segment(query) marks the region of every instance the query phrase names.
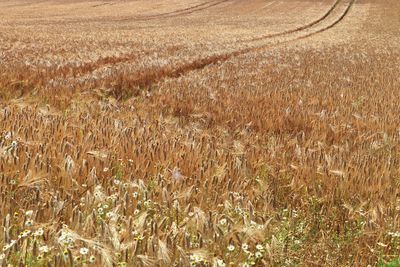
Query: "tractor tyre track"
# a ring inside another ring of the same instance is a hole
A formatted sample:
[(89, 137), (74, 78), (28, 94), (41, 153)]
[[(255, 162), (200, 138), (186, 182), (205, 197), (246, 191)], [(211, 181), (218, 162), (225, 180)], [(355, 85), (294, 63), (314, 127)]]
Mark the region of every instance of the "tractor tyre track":
[[(198, 70), (210, 65), (224, 62), (232, 58), (251, 52), (258, 51), (306, 38), (327, 30), (335, 26), (346, 17), (355, 0), (350, 0), (345, 10), (337, 20), (327, 26), (316, 31), (287, 40), (272, 44), (271, 43), (242, 49), (227, 53), (220, 54), (202, 58), (196, 59), (189, 63), (181, 65), (176, 68), (171, 68), (142, 70), (129, 84), (130, 86), (147, 87), (166, 78), (176, 78), (185, 74), (191, 71)], [(294, 34), (299, 34), (303, 31), (309, 30), (326, 20), (338, 7), (344, 0), (335, 0), (335, 1), (328, 11), (319, 18), (303, 26), (293, 29), (278, 33), (255, 38), (245, 41), (249, 43), (254, 41), (271, 39), (284, 36), (289, 37)], [(74, 68), (69, 70), (77, 75), (84, 75), (102, 67), (106, 65), (128, 62), (135, 58), (137, 54), (131, 53), (133, 54), (127, 54), (122, 57), (116, 58), (113, 57), (104, 59), (82, 66), (78, 69)], [(57, 76), (56, 72), (53, 78)]]
[(298, 32), (312, 27), (323, 21), (335, 10), (342, 0), (335, 0), (334, 4), (330, 7), (328, 11), (321, 17), (305, 25), (292, 29), (281, 32), (275, 33), (270, 34), (253, 38), (251, 39), (243, 40), (239, 41), (242, 42), (240, 43), (257, 41), (270, 38), (278, 37)]
[(132, 20), (139, 21), (145, 21), (162, 18), (169, 18), (187, 15), (213, 7), (229, 1), (231, 0), (221, 0), (217, 1), (213, 0), (215, 1), (210, 1), (194, 6), (183, 9), (173, 11), (165, 13), (152, 15), (147, 16), (130, 18), (126, 18), (119, 20), (114, 20), (117, 21), (128, 21)]
[[(182, 65), (177, 68), (171, 69), (163, 69), (158, 71), (144, 72), (144, 74), (138, 76), (127, 84), (132, 87), (147, 88), (168, 78), (177, 78), (182, 76), (189, 72), (202, 69), (210, 65), (220, 64), (232, 58), (252, 52), (261, 51), (266, 49), (275, 47), (307, 38), (326, 31), (334, 27), (342, 21), (348, 14), (351, 8), (354, 4), (356, 0), (350, 0), (342, 14), (335, 20), (328, 25), (310, 33), (296, 37), (295, 38), (283, 41), (273, 44), (268, 44), (255, 47), (247, 48), (229, 53), (216, 55), (195, 60), (187, 64)], [(305, 27), (301, 30), (291, 31), (291, 33), (301, 33), (302, 30), (307, 30), (328, 18), (343, 0), (336, 0), (333, 8), (331, 8), (328, 15), (324, 15), (323, 19), (319, 19), (317, 23), (309, 23), (313, 26)], [(122, 88), (120, 87), (113, 92), (114, 96), (119, 97), (118, 90)]]
[(212, 0), (193, 6), (164, 13), (144, 16), (130, 15), (120, 18), (101, 17), (86, 19), (80, 19), (68, 21), (58, 22), (51, 22), (45, 21), (42, 25), (70, 24), (91, 23), (104, 23), (117, 22), (144, 21), (148, 21), (166, 18), (172, 18), (191, 14), (208, 9), (215, 6), (219, 5), (232, 0)]
[[(310, 28), (323, 21), (334, 11), (342, 0), (336, 0), (326, 13), (322, 16), (316, 20), (309, 23), (303, 26), (293, 29), (282, 32), (264, 36), (248, 40), (238, 41), (241, 42), (251, 42), (259, 40), (264, 40), (291, 34)], [(114, 64), (128, 62), (137, 56), (134, 54), (127, 54), (122, 57), (118, 58), (113, 58), (101, 59), (97, 62), (88, 64), (89, 67), (85, 66), (81, 67), (85, 69), (85, 71), (79, 74), (85, 74), (96, 69), (101, 67), (105, 65), (110, 63)], [(234, 53), (236, 52), (231, 52)]]

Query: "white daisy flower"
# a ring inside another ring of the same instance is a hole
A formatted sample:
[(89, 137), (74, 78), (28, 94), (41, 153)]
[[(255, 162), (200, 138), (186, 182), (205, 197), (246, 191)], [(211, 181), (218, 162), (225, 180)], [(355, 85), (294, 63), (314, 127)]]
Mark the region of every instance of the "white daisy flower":
[(43, 228), (41, 228), (37, 229), (34, 233), (34, 236), (41, 236), (45, 233), (44, 232)]
[(259, 251), (258, 250), (255, 254), (255, 256), (257, 259), (262, 258), (263, 254)]
[(89, 249), (84, 247), (82, 248), (81, 248), (79, 252), (80, 252), (81, 255), (84, 255), (88, 254), (89, 250)]
[(94, 255), (92, 255), (91, 257), (90, 255), (89, 261), (90, 263), (94, 263), (96, 259)]
[(264, 246), (261, 244), (257, 244), (256, 247), (257, 250), (262, 251), (264, 250)]
[(104, 213), (104, 209), (102, 208), (98, 208), (98, 210), (97, 210), (100, 215), (103, 215)]

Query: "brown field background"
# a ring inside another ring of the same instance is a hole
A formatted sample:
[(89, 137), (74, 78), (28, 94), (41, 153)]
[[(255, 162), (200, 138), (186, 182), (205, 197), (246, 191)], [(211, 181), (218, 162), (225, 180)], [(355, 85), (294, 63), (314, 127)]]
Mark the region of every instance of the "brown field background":
[(400, 75), (400, 2), (396, 0), (213, 0), (38, 1), (0, 0), (0, 219), (0, 264), (4, 266), (365, 266), (400, 266)]

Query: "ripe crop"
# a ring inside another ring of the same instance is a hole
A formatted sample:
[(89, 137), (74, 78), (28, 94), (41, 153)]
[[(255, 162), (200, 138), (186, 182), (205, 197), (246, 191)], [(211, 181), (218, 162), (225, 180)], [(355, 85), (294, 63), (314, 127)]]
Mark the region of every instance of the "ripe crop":
[(256, 0), (164, 1), (30, 1), (13, 0), (0, 2), (0, 247), (0, 265), (29, 266), (308, 266), (394, 266), (400, 260), (400, 127), (400, 97), (399, 2), (394, 0), (309, 0), (262, 1)]

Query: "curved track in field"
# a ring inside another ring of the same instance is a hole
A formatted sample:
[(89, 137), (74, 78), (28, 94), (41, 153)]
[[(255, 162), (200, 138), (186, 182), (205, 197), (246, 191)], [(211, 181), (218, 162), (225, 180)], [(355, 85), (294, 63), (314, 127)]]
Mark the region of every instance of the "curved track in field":
[(341, 0), (336, 0), (334, 3), (326, 13), (321, 17), (305, 25), (292, 29), (281, 32), (275, 33), (270, 34), (253, 38), (245, 40), (239, 41), (242, 42), (249, 42), (261, 40), (276, 37), (278, 37), (305, 30), (312, 27), (325, 20), (337, 7), (340, 4)]
[(189, 7), (188, 8), (180, 9), (169, 12), (158, 14), (139, 17), (128, 18), (124, 18), (120, 20), (116, 20), (116, 21), (139, 20), (149, 20), (163, 18), (167, 18), (176, 17), (180, 16), (187, 15), (213, 7), (224, 3), (229, 1), (231, 0), (217, 0), (219, 1), (212, 0), (214, 1), (209, 1), (204, 3)]
[[(299, 34), (299, 36), (295, 36), (279, 42), (271, 44), (267, 44), (248, 48), (228, 53), (198, 59), (186, 64), (182, 65), (177, 68), (168, 71), (164, 70), (160, 70), (160, 72), (152, 72), (152, 74), (145, 77), (138, 77), (133, 85), (141, 87), (148, 87), (167, 78), (177, 78), (189, 72), (202, 69), (207, 66), (215, 64), (219, 64), (237, 56), (274, 47), (307, 38), (328, 30), (340, 23), (348, 14), (351, 8), (354, 4), (356, 0), (336, 0), (334, 4), (327, 13), (322, 16), (321, 18), (298, 29), (287, 31), (269, 36), (269, 38), (287, 35), (294, 34)], [(313, 27), (323, 23), (343, 2), (346, 2), (344, 11), (334, 21), (314, 30)], [(305, 32), (309, 30), (311, 32)], [(264, 40), (267, 37), (263, 37)]]
[[(184, 75), (188, 72), (201, 69), (209, 65), (218, 64), (226, 61), (234, 57), (242, 55), (250, 52), (259, 51), (292, 42), (309, 37), (332, 28), (339, 23), (346, 17), (356, 0), (335, 0), (330, 7), (322, 16), (311, 22), (299, 27), (281, 32), (258, 37), (247, 40), (242, 40), (241, 43), (248, 43), (249, 47), (229, 52), (201, 58), (195, 59), (188, 63), (180, 65), (175, 68), (167, 69), (168, 70), (155, 68), (148, 71), (144, 71), (136, 76), (131, 84), (132, 86), (145, 87), (159, 82), (167, 78), (175, 78)], [(73, 74), (73, 77), (79, 77), (92, 72), (106, 65), (112, 65), (120, 63), (130, 62), (137, 57), (136, 53), (131, 53), (116, 57), (103, 58), (95, 62), (86, 64), (76, 68), (75, 67), (70, 70)], [(52, 78), (57, 77), (59, 73), (66, 73), (61, 69), (52, 75)], [(264, 43), (250, 45), (254, 41), (264, 42)]]
[[(250, 44), (255, 41), (265, 41), (274, 40), (274, 38), (288, 38), (288, 40), (281, 41), (275, 45), (270, 43), (251, 47), (231, 52), (198, 59), (192, 61), (166, 73), (163, 69), (158, 75), (156, 71), (151, 79), (151, 83), (158, 82), (164, 78), (175, 77), (182, 75), (189, 71), (204, 68), (205, 66), (224, 61), (236, 56), (250, 52), (290, 42), (308, 37), (331, 28), (340, 22), (348, 13), (355, 0), (335, 0), (328, 10), (320, 17), (302, 26), (281, 32), (258, 37), (252, 39), (240, 41), (243, 43), (245, 42)], [(85, 67), (85, 72), (79, 72), (79, 74), (86, 74), (105, 65), (122, 63), (127, 62), (135, 58), (135, 54), (128, 54), (121, 57), (115, 57), (102, 59)], [(345, 10), (334, 23), (328, 25), (328, 26), (317, 29), (314, 32), (306, 33), (316, 27), (324, 23), (339, 8), (341, 4), (347, 4), (347, 6)], [(138, 86), (145, 86), (139, 83)]]
[[(54, 21), (50, 22), (46, 21), (43, 23), (43, 21), (39, 21), (39, 23), (43, 24), (55, 25), (60, 24), (73, 24), (88, 23), (99, 22), (103, 23), (118, 22), (150, 21), (152, 20), (172, 18), (182, 16), (188, 15), (209, 9), (233, 0), (210, 0), (196, 5), (167, 12), (163, 13), (147, 15), (137, 16), (139, 15), (127, 15), (120, 18), (108, 17), (100, 17), (80, 19), (58, 22), (60, 21)], [(91, 6), (95, 8), (99, 6)]]

